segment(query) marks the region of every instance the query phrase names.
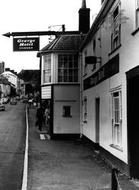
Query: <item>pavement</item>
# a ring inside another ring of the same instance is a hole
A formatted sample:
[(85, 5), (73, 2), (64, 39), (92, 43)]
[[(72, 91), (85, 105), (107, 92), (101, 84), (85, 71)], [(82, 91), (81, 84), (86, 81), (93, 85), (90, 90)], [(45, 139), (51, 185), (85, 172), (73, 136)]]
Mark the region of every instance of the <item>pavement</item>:
[(44, 127), (42, 132), (39, 131), (35, 125), (36, 115), (36, 108), (33, 107), (29, 109), (28, 119), (29, 117), (29, 140), (28, 163), (28, 177), (27, 190), (112, 190), (139, 190), (139, 180), (131, 179), (127, 176), (123, 174), (119, 173), (117, 177), (119, 188), (112, 187), (111, 182), (112, 177), (111, 173), (112, 169), (102, 158), (98, 151), (95, 150), (91, 143), (80, 139), (70, 140), (54, 139), (50, 139), (46, 129)]
[(97, 152), (94, 152), (93, 148), (87, 142), (83, 142), (80, 140), (59, 140), (49, 139), (46, 134), (46, 130), (45, 129), (40, 133), (35, 125), (35, 119), (36, 109), (32, 107), (29, 111), (29, 152), (28, 185), (28, 190), (111, 190), (111, 171), (109, 167), (101, 160)]
[(111, 173), (112, 169), (102, 158), (98, 151), (95, 150), (91, 143), (80, 139), (70, 140), (55, 139), (51, 139), (47, 133), (47, 129), (43, 128), (42, 132), (39, 131), (35, 125), (36, 115), (36, 108), (33, 107), (29, 109), (28, 119), (29, 121), (29, 140), (28, 163), (28, 177), (27, 190), (112, 190), (139, 190), (139, 180), (131, 179), (127, 176), (123, 174), (119, 173), (117, 177), (119, 188), (112, 187), (111, 182), (112, 177)]

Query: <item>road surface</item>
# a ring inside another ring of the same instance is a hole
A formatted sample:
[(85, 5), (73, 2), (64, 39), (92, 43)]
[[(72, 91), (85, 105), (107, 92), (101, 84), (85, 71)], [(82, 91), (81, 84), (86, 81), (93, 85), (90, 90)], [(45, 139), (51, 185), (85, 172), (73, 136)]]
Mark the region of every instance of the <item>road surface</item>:
[(19, 103), (16, 105), (6, 105), (6, 111), (0, 111), (0, 190), (20, 190), (22, 185), (22, 180), (23, 168), (24, 158), (25, 138), (25, 132), (26, 128), (25, 119), (25, 104), (17, 102)]

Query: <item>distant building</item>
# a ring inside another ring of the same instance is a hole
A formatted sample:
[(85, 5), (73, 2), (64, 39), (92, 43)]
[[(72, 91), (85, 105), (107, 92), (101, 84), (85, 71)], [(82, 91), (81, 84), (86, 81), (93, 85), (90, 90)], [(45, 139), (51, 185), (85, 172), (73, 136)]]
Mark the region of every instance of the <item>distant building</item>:
[(11, 83), (14, 88), (17, 88), (17, 80), (18, 76), (12, 72), (10, 71), (6, 71), (2, 73), (3, 76), (7, 78), (10, 83)]
[(0, 76), (0, 98), (5, 97), (10, 95), (11, 91), (11, 85), (7, 78), (1, 75)]
[(0, 62), (0, 74), (2, 74), (4, 72), (5, 68), (5, 62), (1, 61), (3, 62)]

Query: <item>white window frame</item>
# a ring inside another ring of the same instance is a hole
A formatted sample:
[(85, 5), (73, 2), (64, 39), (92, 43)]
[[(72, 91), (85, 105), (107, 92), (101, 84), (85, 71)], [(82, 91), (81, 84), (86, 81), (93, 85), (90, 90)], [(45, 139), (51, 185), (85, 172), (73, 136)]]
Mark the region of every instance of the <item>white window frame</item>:
[(112, 145), (118, 148), (122, 149), (122, 92), (120, 88), (119, 90), (111, 92), (112, 108)]
[(78, 59), (78, 55), (74, 54), (59, 54), (58, 57), (58, 82), (61, 83), (61, 82), (64, 83), (78, 83), (79, 81), (79, 75), (78, 71), (79, 73)]
[[(113, 11), (111, 15), (112, 15), (112, 27), (111, 42), (111, 51), (113, 51), (120, 46), (121, 42), (121, 20), (120, 16), (121, 18), (121, 12), (120, 14), (121, 10), (120, 3), (118, 3)], [(118, 13), (117, 16), (114, 16), (114, 11), (115, 13), (116, 9), (118, 9)]]
[(48, 55), (44, 55), (43, 58), (43, 83), (51, 83), (51, 56), (49, 53)]
[(136, 0), (135, 14), (135, 27), (138, 28), (139, 28), (139, 0)]

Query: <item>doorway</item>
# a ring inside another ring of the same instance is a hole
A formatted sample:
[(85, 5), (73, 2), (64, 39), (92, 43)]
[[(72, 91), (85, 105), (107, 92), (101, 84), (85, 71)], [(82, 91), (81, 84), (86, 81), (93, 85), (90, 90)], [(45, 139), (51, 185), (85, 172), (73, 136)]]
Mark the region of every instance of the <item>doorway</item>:
[(100, 98), (96, 98), (95, 101), (95, 114), (96, 112), (95, 119), (95, 123), (96, 137), (96, 144), (98, 148), (99, 144), (99, 140), (100, 126)]
[(128, 72), (127, 73), (127, 122), (128, 140), (128, 156), (129, 172), (131, 177), (139, 179), (139, 136), (138, 132), (139, 126), (139, 67), (137, 67)]

